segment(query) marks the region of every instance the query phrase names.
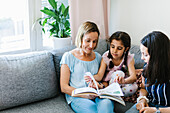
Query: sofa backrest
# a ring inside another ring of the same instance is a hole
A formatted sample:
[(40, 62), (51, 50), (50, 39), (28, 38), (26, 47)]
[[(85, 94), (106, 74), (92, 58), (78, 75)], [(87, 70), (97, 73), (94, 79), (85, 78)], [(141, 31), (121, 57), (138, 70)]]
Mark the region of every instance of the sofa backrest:
[(132, 45), (130, 49), (130, 53), (134, 54), (135, 56), (134, 55), (135, 63), (135, 68), (138, 69), (142, 69), (144, 65), (144, 61), (140, 59), (142, 58), (141, 57), (140, 46), (138, 45)]
[(27, 53), (18, 55), (6, 56), (0, 56), (0, 110), (7, 108), (13, 107), (15, 106), (33, 102), (53, 97), (57, 95), (57, 80), (54, 66), (53, 57), (51, 53), (47, 52), (34, 52), (32, 53)]

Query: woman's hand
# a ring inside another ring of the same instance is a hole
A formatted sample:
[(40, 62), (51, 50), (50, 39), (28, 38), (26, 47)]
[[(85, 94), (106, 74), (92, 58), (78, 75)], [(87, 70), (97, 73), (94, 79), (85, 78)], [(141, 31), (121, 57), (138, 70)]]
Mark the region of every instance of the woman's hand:
[(142, 109), (145, 107), (149, 107), (149, 106), (146, 100), (144, 99), (142, 99), (137, 103), (136, 108), (136, 109), (140, 111)]
[(85, 77), (84, 75), (84, 79), (87, 84), (90, 84), (88, 83), (92, 82), (92, 80), (90, 76), (86, 75)]
[(138, 112), (141, 113), (155, 113), (157, 109), (154, 107), (144, 107)]
[(86, 95), (82, 95), (79, 97), (90, 99), (94, 99), (98, 96), (92, 95), (88, 95), (90, 94)]

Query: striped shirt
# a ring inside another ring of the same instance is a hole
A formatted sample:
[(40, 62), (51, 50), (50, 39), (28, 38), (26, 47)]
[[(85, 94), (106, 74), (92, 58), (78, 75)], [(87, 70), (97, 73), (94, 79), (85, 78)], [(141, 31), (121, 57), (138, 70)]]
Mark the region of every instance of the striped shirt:
[[(149, 99), (151, 103), (156, 104), (154, 105), (166, 106), (170, 106), (170, 82), (166, 82), (168, 83), (158, 84), (157, 86), (153, 84), (153, 85), (147, 87), (147, 85), (145, 88), (147, 91), (149, 95), (148, 96)], [(147, 78), (145, 78), (145, 85), (147, 82)]]

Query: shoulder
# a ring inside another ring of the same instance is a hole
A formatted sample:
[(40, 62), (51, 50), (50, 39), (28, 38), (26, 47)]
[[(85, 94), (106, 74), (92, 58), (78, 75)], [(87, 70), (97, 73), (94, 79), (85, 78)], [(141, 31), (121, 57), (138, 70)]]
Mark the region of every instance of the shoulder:
[(128, 55), (128, 59), (133, 59), (134, 58), (134, 54), (131, 54), (129, 51)]
[(98, 52), (94, 52), (95, 54), (95, 56), (97, 60), (101, 60), (102, 57), (101, 56)]
[(134, 54), (131, 54), (129, 51), (127, 58), (127, 65), (128, 65), (132, 62), (134, 62)]
[(108, 56), (109, 52), (109, 50), (105, 52), (102, 56), (104, 62), (108, 65), (110, 61), (109, 60)]
[(98, 52), (94, 52), (97, 57), (99, 56), (100, 58), (101, 56)]
[(62, 58), (71, 57), (72, 53), (69, 51), (70, 52), (65, 52), (62, 57)]
[(103, 57), (107, 57), (109, 52), (109, 50), (105, 52), (102, 56)]

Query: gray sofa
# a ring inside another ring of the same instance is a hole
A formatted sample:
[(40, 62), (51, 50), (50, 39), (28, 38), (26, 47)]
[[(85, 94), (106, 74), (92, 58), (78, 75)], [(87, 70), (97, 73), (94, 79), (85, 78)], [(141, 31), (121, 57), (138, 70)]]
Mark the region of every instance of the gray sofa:
[[(60, 68), (59, 63), (64, 52), (68, 51), (76, 47), (74, 46), (69, 46), (62, 49), (50, 51), (33, 52), (15, 55), (0, 56), (0, 113), (71, 113), (73, 112), (69, 105), (65, 102), (64, 94), (61, 93), (59, 83), (59, 78)], [(143, 65), (143, 63), (140, 59), (140, 52), (138, 46), (132, 46), (131, 53), (135, 53), (135, 62), (136, 60), (135, 67), (140, 69)], [(123, 113), (127, 109), (133, 105), (133, 103), (127, 103), (125, 107), (115, 102), (115, 109), (116, 113)], [(100, 40), (96, 51), (102, 54), (108, 49), (108, 45), (105, 40)]]

